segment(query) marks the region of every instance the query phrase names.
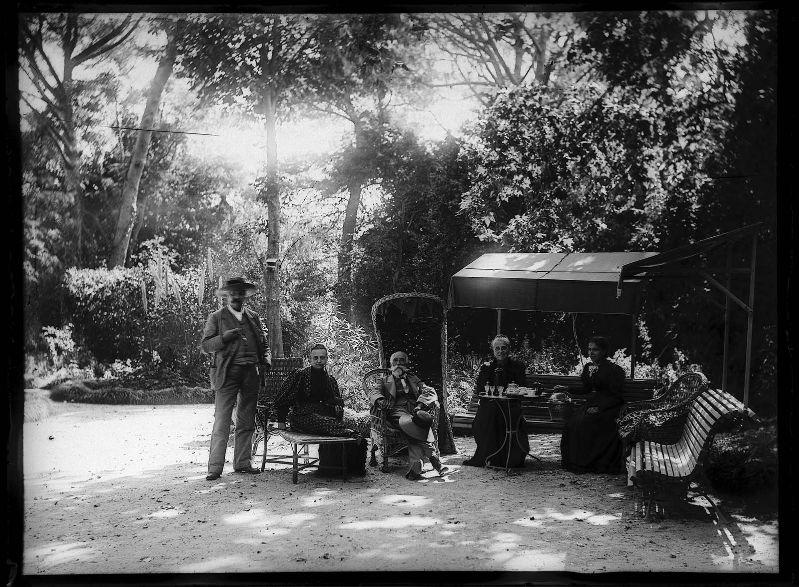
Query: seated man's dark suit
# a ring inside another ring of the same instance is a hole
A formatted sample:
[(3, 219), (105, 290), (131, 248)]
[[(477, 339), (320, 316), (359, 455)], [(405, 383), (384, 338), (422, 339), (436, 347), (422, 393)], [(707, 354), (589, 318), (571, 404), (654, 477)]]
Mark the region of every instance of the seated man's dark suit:
[[(380, 387), (370, 392), (369, 397), (372, 410), (381, 409), (377, 404), (382, 402), (382, 408), (386, 410), (387, 421), (399, 430), (399, 420), (402, 415), (414, 415), (418, 403), (421, 407), (438, 406), (438, 399), (434, 389), (425, 385), (413, 372), (407, 371), (401, 379), (390, 374), (384, 378)], [(426, 441), (420, 441), (405, 434), (408, 445), (409, 471), (421, 475), (423, 460), (426, 456), (439, 469), (440, 464), (435, 456), (434, 436), (431, 428)]]

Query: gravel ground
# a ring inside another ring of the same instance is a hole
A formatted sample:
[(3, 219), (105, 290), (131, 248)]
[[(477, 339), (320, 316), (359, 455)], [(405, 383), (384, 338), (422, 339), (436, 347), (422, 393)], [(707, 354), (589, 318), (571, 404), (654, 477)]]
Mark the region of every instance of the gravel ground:
[[(321, 478), (310, 471), (301, 473), (298, 485), (292, 484), (290, 467), (277, 464), (260, 475), (233, 474), (229, 462), (220, 480), (205, 482), (207, 452), (213, 415), (213, 405), (151, 406), (114, 406), (67, 404), (45, 419), (24, 424), (25, 524), (23, 574), (30, 575), (89, 573), (205, 573), (228, 572), (433, 570), (446, 571), (669, 571), (777, 573), (778, 539), (776, 512), (749, 511), (723, 502), (721, 520), (705, 498), (691, 493), (692, 499), (661, 522), (648, 522), (634, 516), (634, 501), (622, 476), (568, 473), (559, 468), (558, 435), (531, 436), (532, 451), (543, 459), (542, 464), (528, 459), (526, 469), (506, 475), (505, 471), (460, 466), (475, 450), (471, 437), (455, 437), (459, 454), (443, 458), (452, 471), (441, 479), (428, 470), (424, 481), (407, 482), (400, 467), (387, 475), (369, 467), (366, 476), (345, 481)], [(271, 439), (268, 452), (291, 452), (284, 440)]]

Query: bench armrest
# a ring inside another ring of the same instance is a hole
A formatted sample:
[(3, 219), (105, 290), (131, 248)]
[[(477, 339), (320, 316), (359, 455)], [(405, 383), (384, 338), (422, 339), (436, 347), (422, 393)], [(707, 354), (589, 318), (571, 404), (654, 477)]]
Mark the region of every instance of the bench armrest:
[(633, 414), (646, 410), (656, 409), (659, 402), (655, 398), (650, 400), (643, 400), (632, 402), (628, 402), (623, 405), (619, 413), (618, 419), (621, 420)]
[(674, 407), (656, 410), (652, 410), (640, 413), (640, 417), (625, 430), (621, 424), (619, 432), (624, 442), (629, 444), (634, 442), (643, 441), (657, 442), (663, 444), (672, 444), (678, 441), (682, 433), (689, 411), (683, 407)]

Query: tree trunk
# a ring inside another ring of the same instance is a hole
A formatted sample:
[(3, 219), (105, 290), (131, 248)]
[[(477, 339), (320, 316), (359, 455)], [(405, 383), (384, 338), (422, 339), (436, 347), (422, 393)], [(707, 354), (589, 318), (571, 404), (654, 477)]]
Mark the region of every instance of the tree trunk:
[(263, 279), (267, 304), (266, 320), (269, 333), (270, 349), (273, 357), (283, 357), (283, 349), (282, 330), (280, 312), (280, 230), (281, 222), (280, 198), (277, 171), (276, 114), (275, 91), (273, 87), (267, 87), (264, 91), (263, 101), (266, 121), (267, 155), (265, 187), (259, 197), (266, 202), (268, 214), (268, 232), (266, 258), (279, 260), (271, 270), (264, 261), (264, 268)]
[(136, 216), (136, 220), (131, 235), (129, 245), (129, 250), (133, 249), (138, 244), (139, 234), (144, 223), (146, 210), (147, 210), (148, 198), (143, 198), (138, 201)]
[(548, 61), (549, 52), (548, 49), (547, 44), (549, 33), (545, 28), (539, 36), (538, 43), (539, 50), (538, 51), (535, 58), (535, 80), (542, 86), (547, 87), (551, 73), (551, 65)]
[[(136, 218), (137, 202), (140, 183), (152, 136), (152, 130), (139, 130), (131, 156), (122, 194), (122, 199), (109, 263), (111, 267), (124, 266), (127, 256), (131, 235)], [(177, 36), (175, 28), (168, 32), (167, 44), (150, 87), (140, 126), (141, 129), (151, 129), (155, 122), (155, 116), (159, 108), (164, 87), (172, 73), (177, 51)]]
[[(337, 289), (340, 312), (352, 322), (354, 318), (352, 283), (352, 256), (354, 245), (354, 235), (357, 223), (357, 216), (362, 195), (363, 179), (361, 175), (357, 174), (349, 179), (348, 186), (349, 196), (346, 207), (338, 256), (338, 285)], [(363, 129), (360, 123), (355, 123), (355, 142), (356, 154), (360, 154), (363, 149)]]
[(72, 49), (65, 42), (64, 51), (63, 76), (63, 84), (65, 95), (62, 102), (64, 127), (63, 138), (63, 160), (65, 187), (65, 192), (74, 206), (76, 239), (75, 247), (71, 248), (71, 255), (70, 264), (78, 267), (82, 267), (83, 231), (83, 194), (80, 172), (81, 154), (77, 147), (77, 143), (73, 109), (73, 73), (74, 65), (71, 57)]

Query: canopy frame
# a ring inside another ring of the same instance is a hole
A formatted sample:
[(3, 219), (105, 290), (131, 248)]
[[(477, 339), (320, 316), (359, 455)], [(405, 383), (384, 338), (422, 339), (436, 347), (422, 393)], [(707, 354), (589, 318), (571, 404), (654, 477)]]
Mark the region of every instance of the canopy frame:
[[(733, 305), (742, 309), (747, 314), (746, 357), (743, 394), (743, 403), (748, 406), (750, 387), (757, 237), (761, 222), (710, 237), (661, 253), (636, 253), (645, 257), (618, 266), (616, 286), (616, 300), (621, 299), (624, 283), (647, 283), (655, 278), (676, 277), (699, 277), (725, 296), (725, 302), (723, 306), (710, 297), (707, 298), (714, 305), (724, 310), (724, 326), (722, 390), (727, 391), (730, 350), (730, 320)], [(634, 297), (612, 311), (596, 310), (596, 314), (626, 314), (631, 316), (631, 378), (635, 379), (637, 326), (641, 300), (640, 289), (633, 287), (630, 291)], [(505, 269), (498, 267), (480, 267), (481, 257), (454, 275), (450, 282), (449, 306), (478, 307), (493, 307), (483, 304), (485, 300), (455, 303), (455, 278), (485, 279), (490, 276), (473, 275), (481, 270), (500, 272)], [(733, 245), (745, 239), (751, 239), (749, 267), (733, 267)], [(726, 248), (726, 262), (723, 268), (704, 266), (696, 263), (697, 258), (720, 248)], [(748, 296), (746, 301), (732, 291), (732, 275), (748, 276)], [(497, 313), (496, 330), (500, 335), (502, 327), (502, 310), (507, 308), (493, 306)], [(570, 311), (564, 310), (541, 309), (530, 307), (529, 310), (548, 311)], [(547, 277), (531, 277), (531, 283)], [(569, 313), (579, 313), (587, 310), (581, 309)], [(581, 281), (577, 279), (577, 283), (586, 283), (590, 280)], [(606, 273), (602, 280), (608, 279)], [(517, 307), (512, 309), (526, 309)]]
[[(746, 313), (747, 321), (743, 402), (748, 408), (751, 374), (753, 325), (757, 247), (758, 233), (763, 223), (755, 223), (664, 252), (660, 254), (625, 265), (621, 270), (619, 276), (619, 288), (624, 280), (631, 279), (699, 276), (725, 296), (724, 315), (722, 390), (727, 392), (730, 350), (729, 346), (731, 313), (733, 303)], [(675, 270), (675, 266), (721, 247), (725, 248), (725, 268), (681, 267)], [(733, 267), (733, 246), (744, 239), (750, 239), (749, 267)], [(731, 291), (732, 277), (736, 274), (748, 276), (748, 298), (746, 302)], [(724, 283), (712, 274), (723, 273)], [(708, 297), (716, 306), (720, 305)]]

